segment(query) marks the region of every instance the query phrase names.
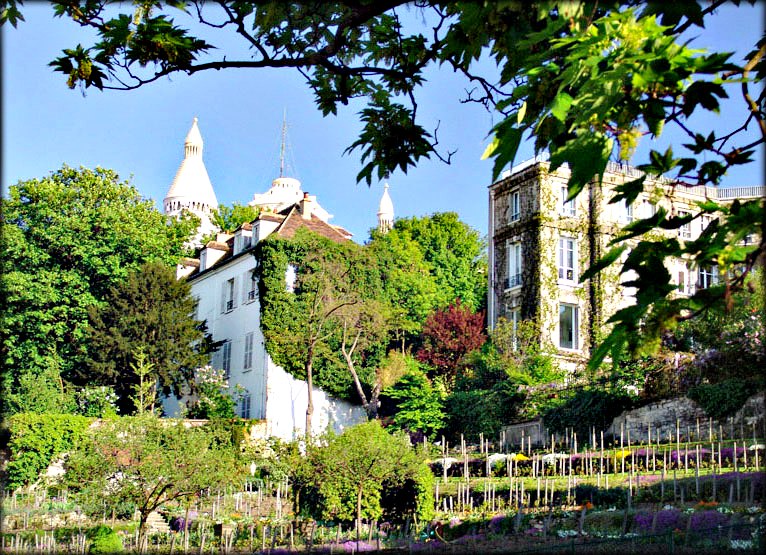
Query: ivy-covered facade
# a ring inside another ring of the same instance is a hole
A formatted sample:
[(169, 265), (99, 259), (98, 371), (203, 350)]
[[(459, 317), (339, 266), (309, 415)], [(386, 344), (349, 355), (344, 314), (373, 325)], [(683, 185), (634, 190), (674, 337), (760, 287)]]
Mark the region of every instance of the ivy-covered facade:
[[(609, 163), (601, 186), (591, 182), (574, 200), (567, 201), (568, 168), (564, 165), (551, 173), (548, 161), (535, 160), (518, 165), (489, 187), (489, 253), (488, 321), (491, 328), (501, 318), (514, 322), (531, 319), (539, 324), (541, 342), (554, 346), (565, 368), (574, 371), (586, 361), (592, 349), (606, 333), (606, 322), (618, 309), (634, 304), (633, 289), (622, 285), (632, 278), (620, 274), (621, 265), (614, 264), (592, 278), (580, 282), (580, 275), (609, 249), (609, 243), (623, 226), (637, 219), (651, 217), (660, 206), (673, 215), (697, 212), (697, 203), (711, 198), (719, 202), (742, 198), (763, 198), (766, 187), (761, 186), (726, 189), (698, 186), (672, 186), (669, 181), (646, 176), (644, 190), (632, 204), (608, 202), (613, 188), (643, 176), (642, 172), (631, 166)], [(686, 260), (677, 259), (670, 261), (668, 269), (680, 296), (693, 294), (695, 290), (716, 284), (720, 278), (717, 267), (695, 267)], [(703, 218), (676, 230), (664, 232), (678, 236), (679, 241), (695, 240), (712, 220)]]

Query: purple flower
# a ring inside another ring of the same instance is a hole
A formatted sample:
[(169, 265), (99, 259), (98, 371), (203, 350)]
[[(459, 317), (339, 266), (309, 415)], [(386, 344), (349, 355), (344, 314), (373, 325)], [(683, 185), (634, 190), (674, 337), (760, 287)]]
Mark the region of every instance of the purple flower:
[(353, 552), (372, 551), (376, 551), (377, 548), (371, 544), (363, 541), (357, 542), (353, 540), (349, 540), (342, 543), (341, 546), (344, 552), (348, 552), (349, 553)]
[(490, 520), (489, 527), (490, 531), (494, 534), (498, 534), (502, 532), (503, 528), (503, 523), (505, 519), (505, 515), (496, 515)]
[(699, 531), (711, 529), (728, 523), (729, 517), (725, 514), (711, 510), (704, 510), (692, 514), (691, 517), (690, 529), (694, 531)]

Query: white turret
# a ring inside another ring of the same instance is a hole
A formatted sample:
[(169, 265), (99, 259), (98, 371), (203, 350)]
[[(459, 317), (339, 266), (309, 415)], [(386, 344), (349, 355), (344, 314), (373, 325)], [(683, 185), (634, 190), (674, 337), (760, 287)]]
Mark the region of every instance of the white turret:
[(202, 236), (216, 230), (210, 219), (211, 210), (217, 209), (218, 203), (209, 177), (202, 158), (203, 150), (203, 140), (197, 124), (198, 120), (196, 116), (184, 142), (184, 158), (166, 195), (163, 204), (165, 214), (176, 217), (180, 216), (184, 209), (200, 217), (201, 223), (194, 241), (198, 243)]
[(389, 184), (385, 182), (384, 191), (379, 204), (379, 209), (377, 214), (378, 220), (378, 230), (382, 233), (386, 233), (393, 227), (394, 221), (394, 211), (393, 204), (388, 192)]

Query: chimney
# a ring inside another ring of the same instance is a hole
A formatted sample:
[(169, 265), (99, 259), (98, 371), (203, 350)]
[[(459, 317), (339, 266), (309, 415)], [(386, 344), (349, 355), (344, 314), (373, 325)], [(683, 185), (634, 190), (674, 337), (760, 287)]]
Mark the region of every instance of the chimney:
[(312, 197), (310, 197), (308, 192), (304, 192), (302, 200), (300, 201), (299, 210), (301, 214), (303, 219), (310, 220), (312, 215), (313, 207), (313, 201)]

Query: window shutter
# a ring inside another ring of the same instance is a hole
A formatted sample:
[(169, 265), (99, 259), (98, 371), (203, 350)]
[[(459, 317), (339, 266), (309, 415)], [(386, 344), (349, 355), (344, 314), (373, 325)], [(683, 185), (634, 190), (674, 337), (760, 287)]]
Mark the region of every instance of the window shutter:
[(233, 279), (233, 285), (232, 300), (233, 308), (237, 306), (238, 296), (239, 284), (239, 280), (235, 277), (231, 279)]
[(220, 309), (221, 313), (225, 313), (226, 311), (227, 299), (227, 295), (228, 281), (224, 281), (221, 285), (221, 305)]

